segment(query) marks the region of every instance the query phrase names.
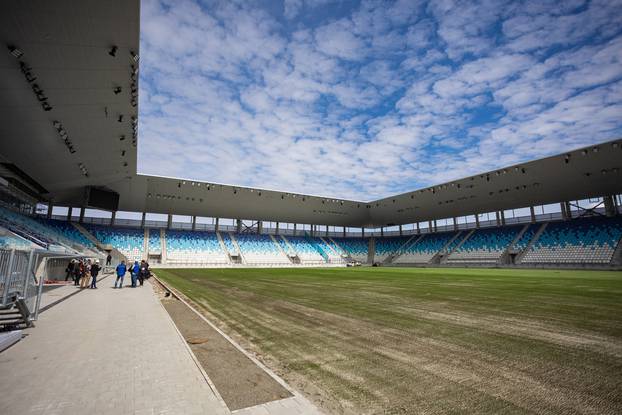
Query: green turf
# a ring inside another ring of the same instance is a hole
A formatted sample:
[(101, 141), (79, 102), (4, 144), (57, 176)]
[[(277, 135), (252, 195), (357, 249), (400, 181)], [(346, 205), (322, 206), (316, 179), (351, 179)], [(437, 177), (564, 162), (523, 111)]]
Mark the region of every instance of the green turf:
[(525, 411), (569, 412), (585, 410), (608, 411), (622, 408), (620, 392), (622, 367), (622, 272), (485, 269), (415, 269), (405, 268), (299, 269), (210, 269), (156, 270), (157, 275), (178, 289), (227, 326), (228, 330), (243, 337), (282, 370), (320, 389), (326, 398), (336, 402), (336, 412), (399, 413), (440, 412), (520, 413)]

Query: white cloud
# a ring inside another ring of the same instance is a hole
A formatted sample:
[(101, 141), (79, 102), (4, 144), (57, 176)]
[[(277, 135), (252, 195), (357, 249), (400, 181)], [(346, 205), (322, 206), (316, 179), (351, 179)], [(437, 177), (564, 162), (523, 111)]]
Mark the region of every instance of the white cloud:
[(622, 131), (622, 37), (619, 33), (620, 2), (506, 3), (495, 1), (459, 2), (367, 1), (351, 9), (349, 3), (301, 0), (285, 1), (277, 13), (248, 2), (213, 1), (209, 7), (191, 0), (145, 0), (142, 5), (139, 168), (142, 172), (356, 199), (369, 200), (589, 144), (619, 136)]

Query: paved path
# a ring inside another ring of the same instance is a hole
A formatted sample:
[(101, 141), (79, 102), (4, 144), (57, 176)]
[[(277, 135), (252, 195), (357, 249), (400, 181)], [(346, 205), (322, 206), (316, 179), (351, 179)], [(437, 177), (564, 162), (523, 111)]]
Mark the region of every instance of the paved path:
[[(62, 415), (135, 414), (231, 414), (218, 395), (213, 391), (183, 339), (148, 283), (142, 288), (124, 288), (120, 290), (111, 288), (113, 277), (108, 277), (99, 283), (97, 290), (85, 289), (74, 295), (77, 289), (71, 286), (54, 289), (44, 295), (42, 306), (62, 299), (41, 313), (35, 328), (26, 330), (27, 337), (0, 354), (0, 415), (24, 414)], [(233, 412), (240, 415), (319, 414), (316, 408), (296, 392), (294, 397)]]
[[(168, 315), (155, 296), (149, 283), (141, 288), (112, 289), (110, 277), (98, 283), (98, 290), (85, 290), (50, 308), (41, 314), (35, 328), (27, 331), (27, 337), (0, 354), (0, 414), (89, 414), (229, 414), (210, 388)], [(57, 289), (70, 290), (71, 286)]]

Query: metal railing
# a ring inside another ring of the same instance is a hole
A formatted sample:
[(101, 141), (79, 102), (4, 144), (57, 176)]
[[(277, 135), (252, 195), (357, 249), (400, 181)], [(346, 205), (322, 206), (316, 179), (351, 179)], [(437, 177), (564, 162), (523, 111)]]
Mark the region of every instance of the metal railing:
[(13, 249), (0, 249), (0, 310), (7, 312), (16, 309), (20, 311), (23, 323), (29, 326), (38, 319), (44, 282), (48, 280), (59, 279), (64, 279), (66, 263), (71, 259), (81, 258), (83, 256), (62, 254), (40, 249), (27, 250)]

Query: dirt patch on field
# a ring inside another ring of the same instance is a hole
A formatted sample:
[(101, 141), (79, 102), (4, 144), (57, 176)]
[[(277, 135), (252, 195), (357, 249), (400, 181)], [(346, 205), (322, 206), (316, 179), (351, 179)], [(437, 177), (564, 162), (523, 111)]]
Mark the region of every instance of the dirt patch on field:
[(236, 410), (292, 396), (287, 390), (236, 348), (220, 334), (179, 300), (170, 297), (161, 301), (175, 323), (230, 410)]
[(411, 316), (415, 315), (419, 318), (441, 321), (478, 329), (496, 332), (502, 334), (527, 337), (557, 344), (563, 346), (591, 349), (595, 351), (612, 355), (618, 358), (622, 358), (622, 345), (617, 339), (591, 333), (582, 332), (575, 330), (562, 329), (539, 321), (524, 319), (484, 316), (462, 312), (441, 312), (423, 308), (409, 307), (396, 307), (395, 312), (402, 312), (406, 315)]

